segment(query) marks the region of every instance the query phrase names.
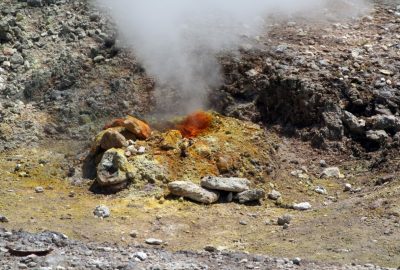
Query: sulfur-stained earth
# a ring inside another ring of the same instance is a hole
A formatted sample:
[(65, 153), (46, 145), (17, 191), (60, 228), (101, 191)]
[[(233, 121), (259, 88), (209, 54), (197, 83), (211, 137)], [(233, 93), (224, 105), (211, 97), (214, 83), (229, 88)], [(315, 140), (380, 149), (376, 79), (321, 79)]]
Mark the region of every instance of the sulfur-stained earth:
[[(376, 266), (396, 268), (400, 267), (400, 89), (399, 56), (400, 8), (398, 1), (372, 1), (371, 12), (362, 17), (339, 21), (309, 22), (303, 18), (273, 21), (264, 35), (246, 38), (240, 52), (220, 56), (224, 84), (210, 93), (210, 108), (215, 109), (210, 127), (192, 138), (183, 139), (176, 131), (185, 115), (163, 119), (154, 110), (154, 81), (135, 58), (135, 54), (120, 42), (113, 24), (87, 1), (69, 0), (24, 1), (4, 0), (0, 2), (0, 217), (0, 269), (15, 269), (24, 258), (11, 256), (5, 246), (24, 231), (39, 233), (48, 230), (63, 233), (78, 244), (69, 246), (72, 257), (90, 241), (95, 249), (101, 245), (105, 254), (94, 253), (92, 259), (105, 258), (115, 262), (128, 245), (153, 255), (143, 263), (150, 264), (160, 256), (159, 250), (145, 244), (145, 238), (160, 238), (164, 252), (185, 251), (188, 259), (199, 260), (196, 254), (188, 251), (221, 250), (250, 253), (229, 260), (218, 251), (207, 254), (215, 260), (209, 269), (243, 269), (259, 254), (287, 259), (277, 268), (322, 269), (383, 269)], [(90, 152), (95, 136), (113, 119), (129, 115), (147, 120), (154, 132), (149, 139), (136, 141), (135, 148), (145, 147), (144, 153), (127, 157), (130, 164), (143, 166), (144, 174), (125, 189), (112, 195), (92, 188), (96, 178), (82, 177), (84, 162)], [(252, 188), (263, 188), (267, 194), (275, 190), (283, 196), (277, 201), (265, 198), (258, 204), (243, 205), (235, 202), (204, 205), (168, 195), (167, 183), (177, 180), (198, 182), (206, 174), (249, 178)], [(110, 208), (110, 218), (97, 219), (92, 212), (98, 204)], [(320, 176), (327, 167), (339, 167), (340, 177), (325, 178)], [(278, 225), (277, 219), (287, 213), (293, 216), (288, 228)], [(293, 203), (309, 202), (311, 209), (306, 211), (293, 210)], [(301, 266), (285, 263), (296, 257), (303, 259)], [(258, 260), (260, 269), (268, 267)], [(111, 257), (107, 251), (115, 248)], [(71, 266), (67, 257), (65, 267)], [(54, 253), (65, 251), (60, 247)]]
[[(240, 157), (240, 153), (247, 152), (246, 159), (258, 158), (261, 164), (275, 165), (273, 172), (263, 177), (263, 182), (256, 181), (257, 177), (238, 170), (237, 175), (249, 177), (256, 186), (264, 188), (267, 192), (277, 188), (282, 194), (283, 201), (279, 203), (266, 199), (255, 205), (241, 205), (234, 202), (203, 205), (162, 195), (168, 192), (162, 182), (138, 186), (133, 185), (128, 189), (113, 195), (95, 194), (88, 190), (93, 181), (85, 181), (72, 183), (68, 174), (68, 161), (83, 145), (70, 141), (50, 144), (40, 147), (6, 152), (1, 155), (0, 203), (2, 215), (6, 215), (10, 223), (3, 223), (7, 229), (22, 229), (34, 232), (49, 230), (62, 232), (74, 239), (123, 244), (143, 244), (145, 239), (152, 237), (162, 239), (167, 250), (201, 250), (207, 245), (226, 249), (284, 257), (296, 256), (316, 261), (350, 263), (371, 263), (394, 267), (399, 264), (398, 205), (399, 187), (396, 181), (377, 187), (368, 187), (360, 181), (370, 176), (362, 166), (356, 167), (351, 161), (339, 164), (347, 179), (319, 179), (319, 160), (323, 155), (302, 144), (280, 139), (264, 131), (257, 125), (214, 114), (214, 121), (209, 130), (195, 138), (195, 143), (209, 145), (217, 141), (226, 146), (215, 151), (220, 154), (227, 153)], [(174, 180), (183, 178), (197, 181), (202, 174), (212, 174), (217, 172), (216, 165), (206, 157), (193, 155), (183, 159), (175, 150), (151, 150), (155, 158), (161, 161), (165, 159), (170, 164), (168, 178)], [(309, 179), (300, 179), (290, 174), (290, 167), (297, 168), (306, 160), (313, 160), (308, 167)], [(94, 218), (93, 211), (97, 205), (107, 205), (111, 211), (111, 217), (104, 219)], [(314, 209), (304, 212), (287, 209), (287, 204), (309, 201)], [(294, 218), (287, 230), (276, 224), (277, 218), (289, 212)], [(343, 191), (344, 181), (350, 181), (353, 185), (363, 187), (362, 193), (347, 193)], [(155, 146), (155, 139), (167, 133), (155, 132), (154, 137), (143, 143)], [(327, 195), (319, 195), (313, 190), (317, 186), (324, 186), (328, 191)], [(337, 157), (325, 155), (327, 162), (338, 161)], [(44, 188), (43, 194), (34, 191), (39, 185)], [(129, 236), (132, 230), (137, 232), (137, 238)], [(252, 167), (243, 161), (244, 168)], [(287, 151), (289, 147), (298, 151)]]

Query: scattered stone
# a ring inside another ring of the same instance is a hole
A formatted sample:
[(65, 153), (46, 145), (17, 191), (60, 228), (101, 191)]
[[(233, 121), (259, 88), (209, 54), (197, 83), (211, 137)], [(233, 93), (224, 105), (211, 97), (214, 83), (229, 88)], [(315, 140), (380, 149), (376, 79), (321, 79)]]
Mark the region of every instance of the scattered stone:
[(99, 205), (98, 207), (97, 205), (93, 212), (93, 214), (97, 217), (102, 218), (106, 218), (110, 216), (110, 211), (108, 207), (103, 205)]
[(319, 194), (327, 194), (327, 190), (323, 187), (319, 186), (317, 187), (316, 187), (314, 191)]
[(344, 191), (347, 192), (351, 191), (352, 189), (352, 185), (350, 183), (346, 183), (344, 186)]
[(210, 204), (216, 202), (219, 198), (219, 193), (215, 191), (211, 191), (201, 187), (191, 182), (185, 181), (177, 181), (169, 183), (168, 187), (171, 193), (171, 194), (188, 198), (194, 201), (206, 204)]
[(99, 63), (104, 61), (105, 59), (105, 57), (101, 55), (99, 55), (95, 57), (94, 56), (93, 60), (95, 63)]
[(320, 160), (319, 163), (321, 167), (326, 168), (327, 166), (327, 164), (325, 160)]
[(321, 178), (343, 178), (346, 177), (342, 174), (341, 173), (339, 168), (337, 167), (328, 167), (322, 171)]
[(286, 214), (278, 218), (277, 223), (278, 225), (282, 226), (286, 224), (290, 224), (291, 220), (292, 220), (292, 216), (290, 214)]
[(378, 186), (383, 185), (392, 181), (395, 179), (395, 175), (389, 174), (391, 175), (386, 175), (378, 178), (375, 182), (375, 185)]
[(138, 251), (140, 252), (136, 252), (134, 255), (135, 258), (137, 258), (141, 261), (145, 261), (147, 258), (148, 257), (146, 253), (142, 252)]
[(8, 223), (9, 221), (7, 217), (2, 215), (0, 215), (0, 222), (3, 223)]
[(16, 54), (12, 54), (14, 55), (10, 57), (10, 63), (14, 65), (22, 65), (24, 64), (24, 60), (23, 56), (19, 53), (14, 53)]
[(220, 174), (227, 173), (232, 170), (233, 166), (233, 162), (230, 156), (226, 155), (222, 155), (217, 157), (216, 162), (217, 167)]
[(302, 211), (308, 210), (312, 208), (311, 204), (308, 202), (304, 202), (296, 204), (293, 205), (293, 209), (297, 210)]
[(145, 240), (145, 243), (151, 245), (160, 245), (164, 242), (162, 240), (154, 238), (149, 238)]
[(226, 191), (231, 192), (241, 192), (249, 189), (250, 182), (248, 179), (244, 178), (236, 178), (234, 177), (226, 178), (211, 176), (206, 176), (208, 177), (204, 177), (201, 181), (201, 186), (205, 188), (216, 190)]
[(138, 236), (138, 232), (136, 230), (132, 230), (129, 235), (133, 238), (136, 238)]
[(292, 263), (295, 265), (300, 265), (302, 260), (300, 259), (302, 258), (297, 257), (293, 259), (292, 258)]
[(309, 177), (307, 173), (305, 171), (301, 170), (295, 170), (291, 172), (291, 175), (297, 177), (301, 179), (309, 179)]
[(44, 188), (39, 186), (35, 188), (35, 192), (38, 193), (43, 193), (44, 192)]
[(137, 154), (141, 155), (146, 153), (146, 148), (144, 146), (140, 146), (137, 151)]
[(253, 69), (249, 70), (246, 72), (246, 75), (250, 77), (254, 77), (258, 75), (259, 73), (257, 70)]
[(351, 113), (347, 111), (344, 111), (343, 114), (342, 120), (345, 125), (346, 125), (350, 132), (358, 134), (362, 134), (365, 130), (365, 126), (366, 124), (365, 120), (361, 119), (359, 119)]
[(277, 200), (281, 197), (281, 193), (275, 190), (273, 190), (268, 194), (268, 198), (272, 200)]
[(204, 247), (204, 250), (208, 252), (215, 252), (217, 250), (216, 247), (215, 247), (211, 245), (208, 245)]
[(265, 198), (265, 191), (261, 189), (255, 189), (251, 190), (247, 190), (237, 194), (235, 198), (236, 199), (241, 203), (243, 204), (244, 203), (252, 202), (261, 200), (261, 199)]
[(240, 223), (238, 224), (243, 225), (247, 225), (248, 223), (246, 221), (242, 220), (238, 222)]
[(284, 229), (288, 229), (289, 228), (289, 224), (285, 223), (282, 227)]
[(366, 132), (366, 137), (370, 140), (381, 144), (385, 142), (388, 138), (389, 137), (385, 130), (370, 130)]
[(378, 130), (393, 131), (395, 132), (400, 131), (400, 119), (397, 117), (393, 115), (388, 115), (380, 114), (382, 115), (377, 115), (373, 117), (372, 118), (372, 125), (373, 129)]

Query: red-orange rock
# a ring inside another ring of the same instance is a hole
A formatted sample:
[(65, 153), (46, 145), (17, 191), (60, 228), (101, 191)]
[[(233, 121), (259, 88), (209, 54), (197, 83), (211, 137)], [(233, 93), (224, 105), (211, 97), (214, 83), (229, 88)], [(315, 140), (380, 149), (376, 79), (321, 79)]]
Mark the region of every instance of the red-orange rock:
[(151, 133), (151, 129), (148, 124), (132, 116), (128, 116), (125, 118), (118, 118), (114, 120), (110, 123), (105, 125), (104, 128), (105, 129), (112, 127), (123, 127), (127, 130), (133, 134), (139, 139), (145, 140), (146, 139), (150, 137)]
[(150, 137), (151, 133), (151, 129), (148, 124), (136, 118), (131, 116), (127, 116), (123, 122), (123, 126), (129, 131), (135, 135), (138, 139), (142, 139), (144, 140)]

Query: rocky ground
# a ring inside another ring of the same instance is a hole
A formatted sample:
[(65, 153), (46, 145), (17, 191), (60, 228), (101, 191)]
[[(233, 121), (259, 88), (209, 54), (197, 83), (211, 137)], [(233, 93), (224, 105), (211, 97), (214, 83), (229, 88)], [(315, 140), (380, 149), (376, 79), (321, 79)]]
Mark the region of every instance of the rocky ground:
[[(280, 259), (259, 255), (252, 255), (241, 253), (217, 250), (210, 248), (206, 251), (200, 252), (181, 252), (171, 253), (162, 248), (152, 248), (140, 246), (116, 246), (105, 243), (85, 243), (70, 240), (63, 234), (52, 232), (45, 232), (37, 234), (31, 234), (23, 232), (12, 232), (2, 230), (0, 234), (1, 239), (0, 246), (0, 255), (2, 259), (1, 269), (78, 269), (147, 269), (151, 270), (162, 269), (191, 269), (195, 270), (206, 269), (339, 269), (361, 269), (390, 269), (388, 268), (381, 268), (372, 264), (360, 265), (353, 264), (348, 266), (330, 265), (303, 261), (299, 258), (284, 258)], [(21, 250), (25, 251), (29, 250), (33, 254), (25, 255)], [(17, 258), (10, 255), (10, 251), (16, 256), (21, 256)]]
[[(376, 265), (395, 268), (400, 266), (400, 193), (400, 72), (400, 8), (395, 1), (376, 1), (370, 14), (356, 19), (313, 21), (297, 18), (283, 21), (274, 17), (266, 35), (245, 39), (239, 55), (220, 55), (225, 77), (224, 85), (210, 94), (210, 108), (215, 110), (211, 127), (199, 136), (190, 140), (171, 130), (182, 118), (162, 123), (152, 115), (154, 82), (118, 39), (112, 24), (86, 1), (64, 0), (4, 0), (0, 4), (0, 221), (3, 228), (0, 232), (0, 269), (271, 269), (279, 268), (318, 269), (382, 269)], [(223, 190), (215, 204), (205, 205), (181, 198), (168, 195), (173, 181), (186, 180), (204, 186), (202, 178), (208, 175), (248, 178), (245, 189), (264, 190), (255, 202), (244, 204), (232, 192)], [(99, 171), (92, 167), (92, 176), (84, 175), (88, 157), (108, 168), (104, 152), (109, 150), (139, 170), (123, 169), (124, 177), (118, 180), (125, 188), (128, 180), (136, 182), (115, 195), (92, 188), (99, 183)], [(125, 127), (114, 127), (109, 134), (113, 140), (92, 140), (111, 119), (124, 117), (128, 114), (147, 120), (154, 132), (152, 136), (128, 143)], [(53, 250), (43, 257), (18, 253), (18, 249), (45, 252), (50, 246)], [(150, 238), (163, 240), (157, 248), (145, 243)], [(98, 145), (100, 150), (92, 154), (93, 145)]]

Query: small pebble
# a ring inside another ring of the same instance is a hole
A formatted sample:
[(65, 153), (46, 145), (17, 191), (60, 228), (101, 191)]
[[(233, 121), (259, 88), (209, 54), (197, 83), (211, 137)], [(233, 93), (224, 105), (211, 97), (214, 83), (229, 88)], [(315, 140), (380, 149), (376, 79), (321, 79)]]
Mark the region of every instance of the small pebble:
[(39, 186), (35, 188), (35, 192), (38, 193), (43, 193), (44, 192), (44, 188)]
[(141, 261), (145, 261), (147, 258), (148, 257), (146, 253), (142, 252), (137, 252), (134, 254), (134, 258), (135, 257), (141, 260)]
[(149, 238), (145, 240), (145, 244), (146, 243), (150, 245), (160, 245), (164, 242), (162, 240), (154, 238)]
[(136, 238), (138, 236), (138, 232), (136, 230), (132, 230), (129, 235), (133, 238)]
[(102, 218), (106, 218), (110, 216), (110, 211), (108, 207), (103, 205), (99, 205), (98, 207), (97, 205), (93, 212), (93, 214), (97, 217)]
[(302, 264), (301, 263), (301, 258), (297, 257), (292, 260), (293, 264), (298, 265)]
[(352, 185), (350, 183), (346, 183), (344, 186), (344, 191), (347, 192), (351, 191), (352, 189)]

